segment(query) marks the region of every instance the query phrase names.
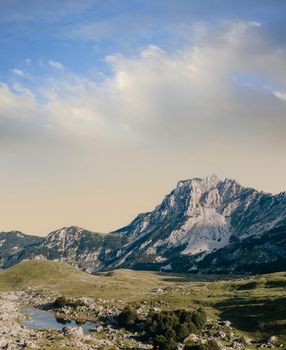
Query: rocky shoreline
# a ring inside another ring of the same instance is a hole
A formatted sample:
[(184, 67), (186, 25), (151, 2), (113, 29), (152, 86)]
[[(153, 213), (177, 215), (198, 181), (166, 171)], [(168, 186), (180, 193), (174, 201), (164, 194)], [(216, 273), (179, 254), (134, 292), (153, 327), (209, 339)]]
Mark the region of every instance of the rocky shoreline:
[[(40, 292), (31, 293), (31, 291), (23, 292), (0, 292), (0, 349), (14, 350), (25, 349), (47, 349), (51, 347), (51, 349), (57, 349), (61, 348), (68, 349), (90, 350), (95, 349), (119, 349), (123, 346), (127, 346), (127, 348), (148, 349), (153, 348), (149, 345), (143, 344), (134, 339), (131, 333), (121, 330), (115, 329), (109, 326), (105, 327), (104, 332), (102, 326), (97, 329), (92, 333), (88, 335), (84, 335), (80, 326), (76, 327), (63, 327), (63, 331), (58, 331), (51, 329), (29, 329), (20, 324), (26, 318), (20, 310), (24, 305), (39, 306), (43, 305), (43, 296)], [(51, 301), (51, 296), (45, 298), (45, 303), (49, 298)]]

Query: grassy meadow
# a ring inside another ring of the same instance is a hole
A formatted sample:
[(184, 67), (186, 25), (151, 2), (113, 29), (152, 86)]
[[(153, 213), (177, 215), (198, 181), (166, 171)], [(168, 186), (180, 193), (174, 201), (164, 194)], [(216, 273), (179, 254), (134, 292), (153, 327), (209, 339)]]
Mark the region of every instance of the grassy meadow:
[(91, 275), (64, 264), (56, 262), (38, 260), (24, 262), (0, 272), (0, 290), (4, 291), (13, 290), (22, 290), (31, 288), (54, 291), (58, 295), (62, 295), (66, 297), (78, 297), (87, 296), (104, 299), (108, 303), (112, 304), (119, 300), (137, 307), (143, 303), (151, 305), (161, 305), (162, 309), (171, 310), (182, 308), (189, 309), (203, 307), (210, 318), (230, 320), (235, 328), (244, 334), (257, 337), (262, 339), (272, 334), (278, 335), (281, 340), (286, 342), (286, 272), (255, 276), (226, 276), (174, 274), (126, 270), (118, 270)]

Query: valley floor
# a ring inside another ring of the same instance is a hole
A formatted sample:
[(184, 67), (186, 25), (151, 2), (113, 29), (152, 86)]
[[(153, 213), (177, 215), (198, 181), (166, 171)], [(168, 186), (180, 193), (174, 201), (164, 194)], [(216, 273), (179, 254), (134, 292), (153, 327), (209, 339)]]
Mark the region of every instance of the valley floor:
[[(117, 315), (126, 305), (130, 305), (136, 309), (140, 318), (145, 319), (150, 312), (181, 309), (192, 310), (202, 307), (207, 313), (210, 322), (196, 340), (203, 341), (210, 339), (215, 340), (221, 349), (229, 350), (234, 349), (276, 348), (286, 349), (286, 272), (261, 276), (232, 278), (221, 276), (174, 275), (151, 272), (121, 270), (95, 275), (88, 275), (70, 267), (59, 263), (42, 261), (30, 261), (0, 272), (0, 349), (61, 349), (65, 350), (74, 349), (151, 349), (152, 345), (139, 337), (140, 332), (132, 332), (117, 328), (114, 324)], [(97, 325), (93, 332), (87, 335), (82, 334), (81, 327), (67, 328), (63, 331), (47, 329), (43, 330), (29, 329), (21, 325), (24, 318), (22, 308), (27, 305), (47, 309), (61, 319), (82, 321), (94, 321)], [(58, 296), (63, 296), (70, 301), (57, 308), (51, 307)]]

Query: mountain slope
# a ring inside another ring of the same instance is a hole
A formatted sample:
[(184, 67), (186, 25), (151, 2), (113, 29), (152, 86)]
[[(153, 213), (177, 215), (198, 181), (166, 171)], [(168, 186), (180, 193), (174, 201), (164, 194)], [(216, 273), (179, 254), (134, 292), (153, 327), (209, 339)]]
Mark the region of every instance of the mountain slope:
[(36, 244), (41, 242), (44, 238), (31, 235), (27, 235), (22, 233), (23, 232), (16, 231), (13, 231), (9, 232), (0, 232), (0, 265), (4, 260), (4, 259), (11, 255), (12, 255), (33, 244)]
[(103, 235), (98, 233), (94, 233), (75, 226), (71, 226), (57, 230), (52, 232), (43, 240), (39, 244), (33, 245), (7, 258), (3, 264), (4, 268), (17, 264), (20, 261), (33, 259), (54, 260), (61, 261), (80, 268), (80, 269), (91, 272), (101, 269), (108, 260), (113, 258), (114, 253), (122, 243), (123, 238), (117, 235)]
[[(272, 229), (281, 225), (286, 217), (286, 197), (285, 193), (275, 196), (243, 187), (235, 181), (227, 179), (221, 180), (214, 176), (203, 179), (194, 179), (179, 182), (175, 190), (171, 192), (153, 212), (139, 215), (130, 225), (115, 232), (128, 238), (128, 243), (121, 248), (118, 259), (112, 263), (112, 267), (123, 267), (145, 269), (170, 269), (178, 271), (195, 270), (198, 266), (197, 262), (202, 261), (208, 256), (231, 244), (235, 251), (236, 244), (252, 236), (253, 242)], [(215, 269), (219, 269), (218, 265)]]
[(10, 290), (16, 288), (30, 287), (36, 285), (40, 284), (53, 285), (59, 281), (63, 282), (65, 280), (78, 279), (85, 275), (84, 273), (70, 266), (58, 262), (48, 261), (29, 261), (23, 262), (4, 270), (0, 271), (0, 290), (6, 289)]
[(52, 232), (42, 241), (19, 252), (7, 258), (3, 265), (6, 267), (26, 259), (43, 259), (60, 260), (90, 272), (101, 270), (124, 268), (160, 270), (212, 272), (263, 272), (267, 270), (278, 271), (285, 261), (286, 244), (285, 240), (286, 214), (286, 194), (273, 195), (242, 186), (234, 180), (228, 179), (222, 180), (215, 176), (211, 176), (204, 179), (195, 178), (190, 180), (180, 181), (175, 189), (151, 212), (140, 214), (128, 225), (107, 235), (98, 234), (76, 227), (69, 227)]
[(235, 273), (266, 273), (277, 272), (286, 270), (286, 225), (277, 227), (276, 227), (259, 237), (250, 237), (229, 245), (222, 249), (208, 256), (202, 261), (197, 264), (197, 269), (202, 272), (212, 273), (212, 271), (226, 273), (230, 272)]

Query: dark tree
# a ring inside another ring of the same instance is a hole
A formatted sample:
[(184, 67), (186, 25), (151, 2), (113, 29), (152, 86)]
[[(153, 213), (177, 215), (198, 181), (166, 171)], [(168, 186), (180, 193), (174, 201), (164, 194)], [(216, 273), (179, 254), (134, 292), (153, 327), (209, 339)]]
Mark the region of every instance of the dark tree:
[(138, 320), (138, 316), (136, 310), (131, 307), (127, 306), (129, 307), (125, 307), (122, 312), (118, 315), (118, 325), (119, 327), (123, 327), (129, 329), (133, 327), (137, 321)]
[(56, 298), (56, 300), (54, 302), (54, 307), (59, 308), (60, 308), (64, 307), (67, 303), (67, 299), (64, 297), (63, 296)]

